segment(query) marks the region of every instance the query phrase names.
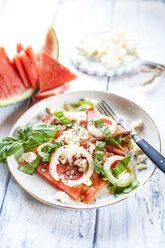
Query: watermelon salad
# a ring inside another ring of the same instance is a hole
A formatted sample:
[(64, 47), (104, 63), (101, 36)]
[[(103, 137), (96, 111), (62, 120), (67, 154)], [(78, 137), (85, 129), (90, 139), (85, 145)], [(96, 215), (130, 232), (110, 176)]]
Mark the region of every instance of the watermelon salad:
[[(58, 189), (54, 196), (55, 199), (64, 203), (68, 203), (74, 201), (80, 201), (88, 205), (97, 198), (101, 191), (108, 191), (110, 195), (126, 194), (132, 191), (140, 185), (136, 175), (139, 163), (145, 162), (145, 156), (130, 137), (126, 130), (120, 125), (116, 123), (114, 119), (100, 114), (95, 105), (95, 101), (89, 99), (83, 100), (73, 104), (65, 103), (63, 110), (52, 108), (47, 109), (48, 115), (43, 117), (39, 124), (33, 125), (28, 125), (20, 128), (17, 132), (16, 137), (6, 137), (0, 143), (0, 162), (5, 162), (7, 157), (15, 154), (19, 164), (18, 169), (24, 173), (31, 175), (38, 172), (38, 175)], [(141, 166), (141, 170), (146, 167)]]
[(50, 96), (56, 95), (62, 93), (69, 88), (69, 82), (77, 78), (77, 76), (64, 66), (57, 61), (59, 54), (59, 46), (56, 34), (52, 27), (47, 32), (44, 44), (40, 52), (36, 54), (30, 45), (25, 50), (21, 43), (17, 43), (16, 53), (13, 57), (11, 62), (9, 58), (4, 48), (5, 47), (0, 47), (0, 106), (4, 106), (16, 103), (24, 100), (34, 95), (33, 98), (36, 102)]

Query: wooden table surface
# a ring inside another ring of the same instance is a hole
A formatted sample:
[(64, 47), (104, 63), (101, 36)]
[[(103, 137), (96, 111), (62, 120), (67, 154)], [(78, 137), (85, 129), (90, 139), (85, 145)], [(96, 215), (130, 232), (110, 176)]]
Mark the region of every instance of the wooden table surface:
[[(165, 80), (164, 76), (158, 79), (151, 85), (144, 88), (138, 85), (149, 77), (137, 71), (128, 75), (111, 78), (109, 84), (106, 79), (100, 79), (88, 76), (75, 70), (69, 61), (69, 51), (71, 46), (76, 39), (88, 34), (101, 31), (118, 30), (124, 30), (132, 32), (140, 42), (140, 53), (143, 58), (165, 64), (165, 1), (161, 1), (93, 0), (56, 0), (38, 1), (28, 0), (24, 1), (0, 0), (0, 45), (4, 45), (11, 57), (14, 52), (16, 43), (21, 40), (25, 44), (31, 44), (36, 51), (40, 48), (47, 27), (51, 25), (55, 28), (60, 43), (60, 61), (84, 79), (83, 85), (71, 84), (71, 90), (80, 90), (95, 89), (115, 93), (132, 100), (141, 106), (151, 115), (159, 129), (162, 141), (162, 154), (165, 154)], [(153, 176), (140, 192), (130, 198), (115, 205), (96, 210), (89, 210), (83, 211), (53, 208), (40, 203), (25, 192), (15, 181), (10, 174), (6, 164), (0, 164), (0, 248), (78, 248), (90, 247), (101, 248), (107, 247), (128, 248), (165, 248), (165, 175), (157, 169)], [(8, 135), (12, 126), (25, 110), (31, 105), (32, 101), (28, 100), (15, 105), (0, 108), (0, 139)]]

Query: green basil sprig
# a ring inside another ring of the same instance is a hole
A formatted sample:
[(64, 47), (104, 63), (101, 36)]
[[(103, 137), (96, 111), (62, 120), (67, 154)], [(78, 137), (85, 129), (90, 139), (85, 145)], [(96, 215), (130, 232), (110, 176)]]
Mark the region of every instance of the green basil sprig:
[(50, 125), (40, 124), (42, 125), (31, 126), (27, 126), (20, 128), (17, 132), (17, 138), (9, 137), (4, 138), (0, 143), (0, 162), (4, 163), (5, 161), (6, 163), (6, 158), (14, 154), (20, 149), (23, 147), (25, 151), (29, 151), (38, 146), (44, 143), (53, 139), (55, 135), (58, 130), (58, 127), (54, 125)]
[(111, 134), (111, 131), (109, 127), (104, 125), (104, 123), (102, 119), (100, 118), (98, 119), (96, 119), (95, 122), (98, 129), (100, 129), (101, 133), (102, 131), (108, 138)]
[(121, 173), (126, 169), (129, 163), (131, 158), (131, 154), (130, 153), (126, 153), (126, 156), (121, 160), (120, 161), (113, 170), (112, 175), (113, 173), (114, 177), (118, 178)]
[(94, 157), (94, 168), (96, 173), (102, 175), (100, 176), (105, 177), (105, 175), (102, 164), (103, 164), (104, 154), (104, 150), (106, 143), (107, 142), (101, 141), (96, 141), (96, 145)]

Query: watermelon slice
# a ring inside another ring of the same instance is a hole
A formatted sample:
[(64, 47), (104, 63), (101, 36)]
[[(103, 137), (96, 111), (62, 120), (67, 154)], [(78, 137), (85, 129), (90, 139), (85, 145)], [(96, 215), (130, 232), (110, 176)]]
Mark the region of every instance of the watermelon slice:
[(24, 51), (21, 51), (19, 56), (20, 56), (21, 61), (28, 77), (28, 79), (33, 89), (37, 89), (39, 85), (38, 74), (37, 68), (33, 63), (30, 58), (26, 55)]
[(39, 165), (37, 168), (37, 173), (42, 176), (42, 177), (48, 181), (53, 185), (59, 189), (67, 193), (72, 199), (77, 200), (79, 199), (83, 186), (82, 184), (77, 186), (71, 187), (70, 187), (66, 185), (61, 181), (56, 181), (51, 175), (49, 171), (49, 167), (48, 165), (44, 166), (46, 165)]
[(57, 60), (52, 58), (51, 56), (44, 52), (42, 52), (41, 60), (40, 73), (40, 92), (41, 92), (56, 88), (57, 87), (77, 78), (77, 76), (64, 66), (60, 64)]
[(25, 71), (20, 58), (18, 54), (16, 54), (13, 58), (13, 64), (15, 67), (19, 75), (22, 80), (25, 87), (26, 88), (32, 87), (31, 86), (28, 79)]
[(57, 87), (54, 89), (42, 92), (37, 93), (33, 96), (33, 100), (35, 101), (39, 101), (49, 97), (57, 95), (62, 93), (66, 90), (70, 88), (70, 87), (69, 83), (67, 83), (61, 86)]
[(16, 72), (3, 47), (0, 47), (0, 74), (4, 81), (7, 87), (10, 94), (12, 95), (21, 93), (25, 88), (21, 80)]
[(84, 203), (88, 204), (94, 200), (98, 193), (97, 189), (95, 187), (91, 187), (89, 188), (82, 193), (82, 198)]
[(35, 67), (38, 73), (39, 73), (39, 70), (38, 66), (39, 68), (38, 62), (34, 53), (32, 49), (32, 47), (28, 46), (25, 50), (26, 55), (29, 57), (32, 62), (32, 63)]
[(3, 89), (1, 85), (1, 81), (0, 84), (0, 98), (2, 99), (6, 98), (5, 91), (4, 93)]
[(8, 89), (7, 86), (4, 81), (0, 73), (0, 84), (5, 96), (7, 97), (12, 95), (11, 94)]
[(24, 89), (24, 91), (18, 94), (16, 94), (12, 96), (10, 96), (3, 98), (0, 97), (0, 107), (9, 105), (14, 104), (18, 102), (20, 102), (27, 99), (32, 96), (35, 92), (36, 91), (32, 88), (27, 88), (29, 89)]
[(21, 43), (19, 42), (17, 45), (17, 50), (16, 48), (17, 52), (18, 53), (19, 53), (24, 50), (24, 49)]
[(41, 56), (41, 52), (44, 51), (52, 57), (58, 60), (59, 54), (59, 43), (55, 32), (52, 26), (48, 29), (45, 39), (44, 44), (41, 49), (37, 55), (37, 58), (40, 62)]

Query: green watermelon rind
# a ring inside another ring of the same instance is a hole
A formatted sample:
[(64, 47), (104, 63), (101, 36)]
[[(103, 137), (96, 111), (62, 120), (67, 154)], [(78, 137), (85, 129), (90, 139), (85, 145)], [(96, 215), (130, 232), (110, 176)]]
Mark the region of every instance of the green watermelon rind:
[(57, 36), (53, 27), (51, 26), (50, 28), (53, 34), (54, 40), (55, 41), (54, 44), (54, 51), (52, 53), (52, 57), (53, 57), (58, 60), (59, 56), (59, 42), (57, 38)]
[(0, 107), (11, 105), (25, 100), (32, 96), (36, 91), (36, 89), (30, 88), (26, 89), (21, 93), (16, 95), (14, 95), (13, 96), (6, 98), (8, 99), (0, 99)]

